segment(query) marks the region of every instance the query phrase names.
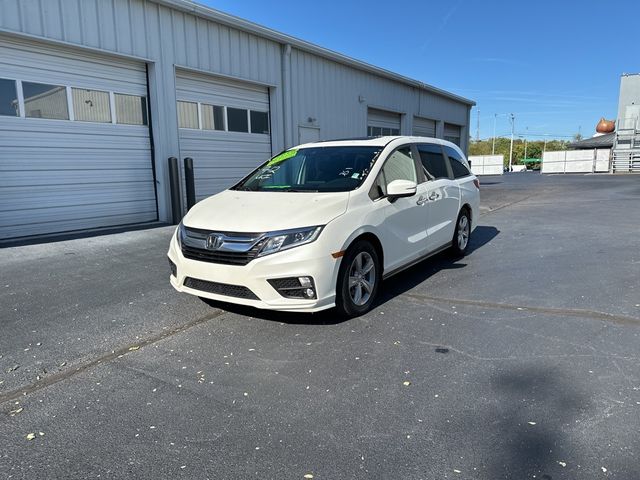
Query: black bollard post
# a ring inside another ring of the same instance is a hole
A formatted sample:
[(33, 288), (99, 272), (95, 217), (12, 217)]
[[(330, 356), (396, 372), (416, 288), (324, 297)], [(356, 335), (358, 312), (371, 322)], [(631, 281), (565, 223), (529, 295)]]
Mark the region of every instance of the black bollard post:
[(190, 157), (186, 157), (184, 160), (185, 180), (187, 201), (187, 210), (189, 210), (194, 206), (196, 202), (195, 187), (194, 170), (193, 165), (193, 159)]
[(181, 220), (182, 216), (180, 200), (180, 184), (178, 170), (178, 161), (176, 157), (169, 157), (168, 160), (169, 175), (170, 193), (172, 213), (172, 220), (174, 225), (177, 225)]

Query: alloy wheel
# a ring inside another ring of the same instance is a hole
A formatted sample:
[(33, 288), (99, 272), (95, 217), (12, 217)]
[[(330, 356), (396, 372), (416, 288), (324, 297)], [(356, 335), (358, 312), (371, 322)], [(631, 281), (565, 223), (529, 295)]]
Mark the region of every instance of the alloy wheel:
[(369, 300), (374, 290), (376, 279), (376, 272), (374, 260), (368, 252), (360, 252), (355, 257), (349, 269), (348, 285), (349, 293), (352, 302), (357, 306), (364, 306)]
[(469, 238), (469, 227), (470, 229), (469, 221), (467, 216), (463, 214), (460, 217), (458, 221), (458, 229), (457, 242), (459, 251), (464, 251), (467, 245)]

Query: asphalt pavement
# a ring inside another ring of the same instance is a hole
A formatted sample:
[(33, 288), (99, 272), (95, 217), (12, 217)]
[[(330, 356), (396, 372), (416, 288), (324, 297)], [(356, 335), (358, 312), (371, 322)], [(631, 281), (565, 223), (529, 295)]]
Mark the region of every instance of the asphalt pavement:
[(0, 478), (423, 479), (640, 479), (640, 176), (578, 175), (545, 176), (524, 173), (482, 178), (482, 213), (466, 258), (453, 260), (443, 253), (385, 282), (379, 303), (368, 315), (341, 322), (330, 312), (312, 315), (272, 313), (220, 304), (210, 305), (169, 287), (166, 253), (173, 226), (0, 250)]

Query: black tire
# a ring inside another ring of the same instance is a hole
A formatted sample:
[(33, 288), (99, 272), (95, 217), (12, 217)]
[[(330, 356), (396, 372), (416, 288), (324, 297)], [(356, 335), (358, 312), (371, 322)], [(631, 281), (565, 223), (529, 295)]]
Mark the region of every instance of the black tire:
[[(463, 208), (460, 213), (456, 221), (456, 224), (450, 250), (454, 257), (462, 257), (466, 255), (471, 237), (471, 220), (469, 212), (466, 208)], [(464, 233), (461, 236), (461, 231)]]
[[(371, 309), (377, 295), (382, 278), (382, 270), (378, 253), (372, 244), (365, 240), (359, 240), (348, 249), (341, 261), (336, 288), (336, 310), (339, 315), (346, 318), (351, 318), (362, 315)], [(373, 270), (372, 274), (359, 275), (368, 268), (367, 259), (372, 260)], [(354, 279), (358, 279), (358, 284), (350, 288), (349, 279), (352, 273)], [(362, 267), (359, 273), (357, 261), (359, 256)], [(359, 303), (357, 293), (358, 289), (361, 294)], [(366, 287), (373, 281), (372, 287)], [(365, 300), (365, 293), (369, 294)]]

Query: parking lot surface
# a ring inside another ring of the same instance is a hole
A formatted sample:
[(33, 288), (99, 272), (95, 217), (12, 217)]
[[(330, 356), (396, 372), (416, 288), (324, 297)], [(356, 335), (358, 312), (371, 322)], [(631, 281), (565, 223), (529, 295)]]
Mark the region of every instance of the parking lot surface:
[(380, 302), (368, 315), (341, 322), (330, 312), (313, 315), (270, 313), (218, 304), (211, 306), (194, 297), (178, 294), (169, 286), (166, 252), (173, 227), (2, 249), (0, 257), (0, 478), (89, 478), (352, 479), (555, 479), (640, 478), (640, 176), (579, 175), (549, 176), (527, 173), (482, 178), (482, 212), (466, 258), (453, 260), (443, 253), (385, 282)]

